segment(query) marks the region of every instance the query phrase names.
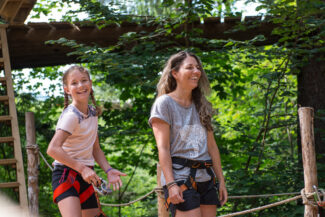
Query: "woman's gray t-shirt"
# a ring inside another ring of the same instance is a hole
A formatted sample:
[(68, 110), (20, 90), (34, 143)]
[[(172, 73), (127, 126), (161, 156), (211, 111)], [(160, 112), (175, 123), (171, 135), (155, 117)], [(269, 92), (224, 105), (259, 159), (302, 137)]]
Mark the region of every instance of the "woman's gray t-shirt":
[[(151, 114), (149, 120), (150, 125), (153, 118), (158, 118), (166, 122), (170, 125), (170, 151), (171, 157), (179, 157), (194, 160), (210, 160), (211, 158), (208, 152), (207, 141), (207, 131), (201, 124), (198, 113), (193, 102), (189, 107), (184, 107), (179, 104), (168, 95), (162, 95), (156, 99), (151, 109)], [(173, 170), (174, 180), (185, 180), (188, 176), (191, 168), (185, 167), (180, 170)], [(204, 182), (211, 179), (210, 175), (207, 174), (206, 169), (197, 169), (195, 181), (200, 182)], [(161, 184), (165, 186), (166, 182), (163, 173), (161, 175)], [(173, 167), (177, 168), (181, 168), (181, 165), (173, 164)]]

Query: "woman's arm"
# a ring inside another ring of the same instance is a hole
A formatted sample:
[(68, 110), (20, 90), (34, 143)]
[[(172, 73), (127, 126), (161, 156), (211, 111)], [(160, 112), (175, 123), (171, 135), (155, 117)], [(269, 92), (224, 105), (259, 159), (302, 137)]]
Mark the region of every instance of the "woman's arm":
[(47, 150), (47, 154), (56, 160), (57, 160), (63, 164), (79, 172), (84, 180), (89, 183), (100, 183), (100, 179), (93, 170), (83, 164), (72, 158), (63, 150), (62, 146), (64, 142), (70, 135), (70, 134), (65, 131), (61, 130), (57, 130), (50, 143)]
[(98, 135), (97, 135), (93, 148), (93, 155), (95, 160), (101, 168), (105, 171), (109, 170), (109, 172), (107, 172), (107, 178), (109, 182), (109, 188), (112, 183), (113, 187), (113, 190), (118, 190), (122, 185), (122, 181), (120, 178), (120, 176), (126, 176), (126, 174), (122, 173), (119, 171), (115, 169), (110, 169), (111, 167), (108, 162), (103, 151), (101, 149), (99, 144), (99, 140)]
[[(157, 118), (153, 118), (151, 122), (152, 127), (156, 141), (156, 142), (158, 149), (159, 162), (165, 177), (166, 181), (166, 183), (169, 183), (175, 181), (174, 178), (172, 168), (172, 162), (170, 152), (170, 126), (166, 122), (162, 120)], [(182, 193), (177, 185), (173, 185), (168, 189), (169, 193), (169, 197), (171, 201), (173, 204), (177, 204), (181, 202), (184, 202)]]
[(207, 131), (208, 136), (207, 134), (208, 151), (210, 156), (211, 156), (213, 164), (213, 168), (218, 180), (219, 184), (219, 199), (221, 203), (221, 205), (223, 205), (227, 202), (228, 194), (226, 189), (225, 182), (222, 170), (220, 156), (219, 150), (214, 138), (213, 131)]

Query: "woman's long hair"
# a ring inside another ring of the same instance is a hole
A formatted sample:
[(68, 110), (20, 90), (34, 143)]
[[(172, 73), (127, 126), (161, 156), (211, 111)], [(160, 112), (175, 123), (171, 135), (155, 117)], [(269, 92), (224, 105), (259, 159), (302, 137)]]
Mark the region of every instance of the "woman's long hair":
[(201, 124), (208, 130), (212, 130), (211, 120), (212, 114), (212, 107), (210, 102), (205, 98), (211, 91), (210, 84), (208, 80), (207, 76), (203, 69), (202, 64), (199, 58), (195, 54), (185, 51), (181, 51), (171, 56), (167, 62), (163, 70), (162, 75), (157, 85), (158, 97), (164, 94), (168, 94), (176, 89), (177, 83), (175, 79), (172, 74), (172, 70), (178, 72), (181, 65), (185, 59), (189, 56), (195, 58), (200, 68), (201, 74), (198, 84), (196, 88), (192, 90), (192, 99), (194, 103), (199, 114)]

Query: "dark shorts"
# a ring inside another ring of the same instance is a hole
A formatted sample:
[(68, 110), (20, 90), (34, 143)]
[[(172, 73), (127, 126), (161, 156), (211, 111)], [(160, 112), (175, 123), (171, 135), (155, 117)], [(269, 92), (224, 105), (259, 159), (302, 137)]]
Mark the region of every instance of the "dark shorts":
[(98, 208), (97, 200), (93, 186), (84, 181), (80, 174), (74, 170), (68, 167), (64, 166), (55, 166), (52, 175), (53, 201), (56, 203), (68, 197), (73, 196), (78, 197), (80, 200), (81, 208), (84, 209)]
[[(193, 189), (193, 188), (185, 190), (183, 193), (183, 199), (186, 200), (182, 203), (176, 204), (175, 205), (171, 203), (169, 206), (169, 209), (173, 217), (174, 216), (175, 216), (176, 209), (183, 211), (187, 211), (195, 209), (200, 207), (200, 205), (217, 205), (217, 207), (220, 207), (220, 201), (219, 201), (217, 188), (218, 184), (215, 185), (211, 179), (210, 181), (204, 182), (197, 182), (197, 190)], [(165, 185), (164, 187), (165, 199), (169, 198), (168, 197), (168, 191)], [(185, 182), (183, 181), (179, 182), (177, 182), (179, 186), (183, 184)]]

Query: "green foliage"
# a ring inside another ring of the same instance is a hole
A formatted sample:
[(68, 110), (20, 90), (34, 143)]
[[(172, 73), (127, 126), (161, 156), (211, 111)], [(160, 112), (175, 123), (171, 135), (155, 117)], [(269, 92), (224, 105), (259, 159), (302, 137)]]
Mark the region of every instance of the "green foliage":
[[(171, 54), (184, 49), (195, 52), (201, 58), (213, 90), (209, 99), (217, 112), (213, 118), (215, 137), (221, 153), (222, 163), (230, 195), (241, 195), (300, 191), (303, 186), (303, 181), (297, 146), (297, 75), (301, 66), (311, 58), (319, 58), (317, 54), (324, 51), (324, 27), (324, 3), (318, 0), (299, 1), (298, 8), (295, 1), (287, 0), (278, 1), (260, 0), (259, 10), (266, 9), (266, 19), (277, 26), (272, 33), (280, 38), (275, 44), (257, 47), (257, 43), (265, 40), (265, 36), (258, 35), (250, 41), (220, 40), (203, 38), (199, 29), (185, 29), (180, 33), (175, 33), (175, 29), (188, 25), (193, 21), (201, 18), (223, 14), (232, 14), (231, 7), (235, 1), (213, 1), (209, 0), (187, 1), (183, 4), (179, 1), (138, 1), (128, 9), (126, 1), (99, 1), (65, 0), (61, 4), (76, 4), (80, 6), (79, 10), (68, 12), (64, 19), (75, 22), (78, 18), (70, 13), (87, 12), (90, 20), (100, 25), (117, 24), (127, 21), (143, 23), (158, 26), (154, 32), (129, 32), (124, 34), (116, 45), (109, 47), (84, 45), (62, 38), (48, 43), (57, 43), (74, 48), (71, 54), (78, 55), (80, 59), (91, 72), (96, 96), (104, 110), (99, 122), (99, 130), (101, 146), (112, 165), (128, 174), (123, 180), (124, 186), (121, 191), (101, 200), (108, 203), (124, 203), (137, 198), (152, 190), (155, 186), (157, 151), (153, 135), (147, 122), (155, 95), (155, 88), (164, 63)], [(63, 98), (52, 94), (61, 89), (56, 78), (61, 76), (60, 67), (32, 69), (29, 76), (33, 79), (50, 79), (54, 84), (45, 92), (46, 98), (39, 98), (40, 92), (33, 91), (41, 85), (29, 82), (21, 71), (15, 71), (17, 103), (21, 132), (24, 132), (24, 111), (34, 111), (36, 118), (37, 141), (43, 154), (54, 132), (56, 121), (63, 108)], [(156, 216), (156, 199), (152, 197), (128, 207), (103, 209), (110, 216)], [(57, 208), (51, 201), (50, 172), (41, 161), (40, 194), (40, 211), (45, 216), (59, 216)], [(232, 200), (219, 210), (220, 214), (252, 208), (280, 200), (281, 197)], [(301, 203), (292, 202), (286, 205), (276, 207), (255, 213), (248, 216), (284, 216), (288, 217), (301, 216), (303, 211)], [(39, 13), (47, 13), (52, 9), (59, 6), (61, 1), (38, 1), (35, 11)], [(140, 15), (162, 15), (145, 19), (126, 15), (128, 11)], [(236, 32), (241, 29), (255, 27), (260, 23), (252, 23), (249, 27), (240, 25), (230, 31)], [(324, 180), (324, 166), (319, 165), (319, 177)], [(175, 39), (185, 41), (186, 47), (177, 45)], [(99, 174), (104, 177), (103, 172), (96, 168)], [(22, 93), (27, 88), (30, 93)], [(223, 11), (221, 5), (227, 6)], [(318, 114), (320, 120), (324, 115)], [(164, 11), (163, 7), (171, 9)]]

